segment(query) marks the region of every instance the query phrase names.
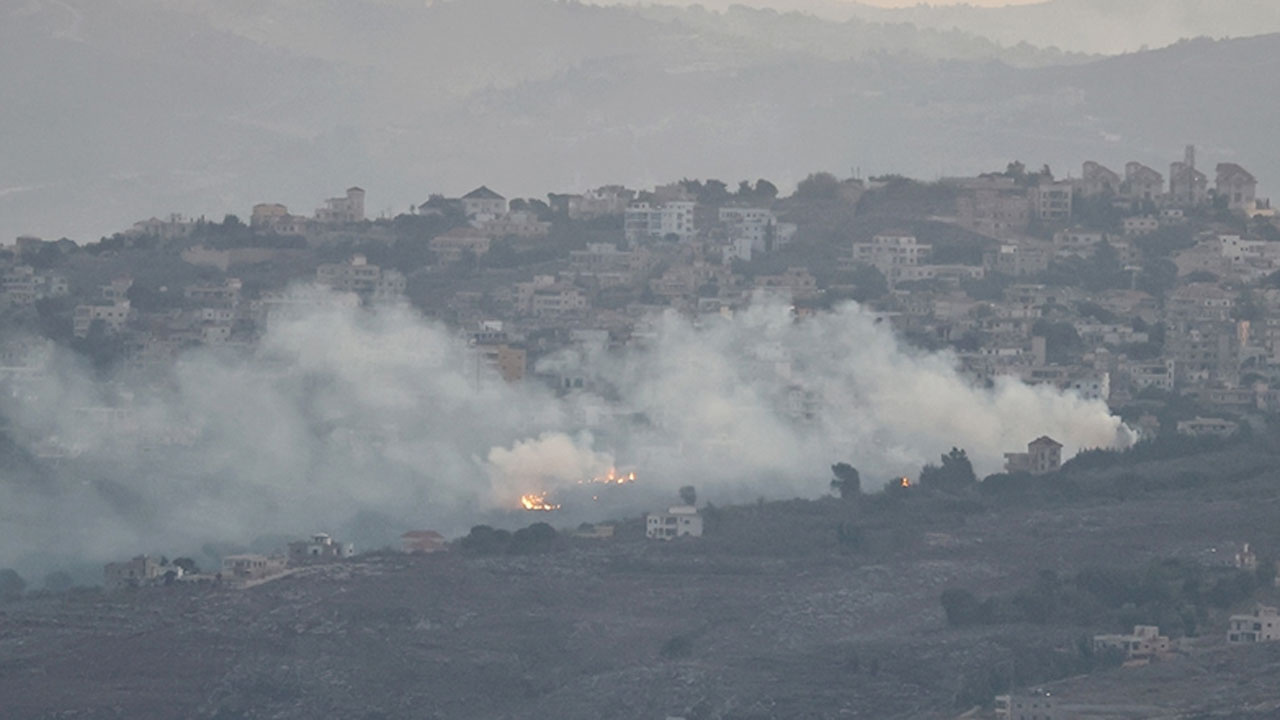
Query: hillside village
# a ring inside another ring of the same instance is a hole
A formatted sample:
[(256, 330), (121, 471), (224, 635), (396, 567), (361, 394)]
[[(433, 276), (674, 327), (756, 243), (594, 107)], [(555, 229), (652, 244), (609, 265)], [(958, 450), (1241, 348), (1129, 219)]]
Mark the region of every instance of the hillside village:
[[(624, 350), (649, 338), (655, 311), (698, 317), (732, 315), (752, 303), (783, 302), (797, 321), (853, 300), (921, 350), (947, 350), (978, 387), (1013, 381), (1050, 386), (1106, 405), (1144, 436), (1205, 453), (1196, 469), (1172, 468), (1156, 455), (1064, 457), (1062, 443), (1029, 427), (1026, 448), (1007, 448), (1005, 471), (978, 484), (961, 449), (872, 496), (835, 466), (834, 498), (743, 507), (698, 506), (692, 487), (668, 510), (571, 529), (538, 522), (514, 533), (482, 525), (452, 543), (435, 530), (401, 528), (400, 546), (367, 553), (322, 532), (288, 541), (276, 552), (229, 551), (203, 571), (190, 559), (141, 555), (103, 567), (104, 597), (68, 603), (213, 603), (226, 618), (264, 597), (298, 613), (309, 593), (345, 592), (406, 576), (468, 584), (490, 573), (535, 577), (539, 562), (574, 583), (595, 563), (609, 583), (658, 574), (674, 593), (704, 599), (720, 573), (750, 576), (796, 612), (787, 627), (825, 639), (825, 622), (853, 624), (848, 614), (811, 623), (821, 595), (855, 616), (872, 599), (844, 586), (851, 575), (873, 588), (879, 562), (910, 579), (910, 591), (889, 583), (880, 592), (911, 603), (909, 612), (880, 606), (867, 617), (895, 623), (909, 643), (943, 632), (946, 645), (909, 650), (964, 663), (956, 688), (928, 696), (929, 713), (881, 685), (900, 717), (944, 717), (946, 705), (975, 706), (976, 718), (1081, 717), (1104, 690), (1039, 688), (1040, 683), (1121, 665), (1120, 672), (1216, 657), (1239, 646), (1280, 641), (1274, 557), (1256, 555), (1248, 543), (1278, 547), (1265, 477), (1274, 464), (1262, 439), (1280, 406), (1280, 222), (1252, 175), (1238, 163), (1219, 162), (1209, 176), (1189, 146), (1167, 172), (1128, 162), (1121, 173), (1087, 160), (1076, 178), (1014, 163), (997, 172), (925, 183), (898, 176), (841, 179), (826, 173), (810, 175), (786, 198), (768, 181), (684, 180), (646, 190), (609, 186), (539, 199), (508, 198), (484, 185), (458, 197), (433, 195), (396, 217), (366, 217), (366, 190), (354, 186), (304, 216), (269, 201), (253, 207), (247, 218), (151, 218), (92, 244), (21, 236), (3, 259), (4, 381), (17, 389), (51, 372), (52, 345), (67, 346), (103, 375), (168, 367), (193, 349), (252, 354), (275, 318), (313, 308), (407, 307), (447, 325), (469, 347), (478, 383), (541, 384), (562, 395), (593, 392), (593, 378), (541, 360), (567, 347)], [(1229, 488), (1204, 513), (1156, 542), (1145, 529), (1167, 523), (1212, 472)], [(1145, 584), (1112, 578), (1108, 596), (1081, 565), (1121, 549), (1125, 563), (1152, 562)], [(699, 630), (677, 629), (664, 615), (660, 663), (684, 662), (718, 621), (700, 618)], [(75, 408), (117, 434), (137, 431), (127, 393), (112, 406)], [(899, 650), (848, 651), (859, 682), (887, 683), (860, 658), (873, 651), (907, 669)], [(38, 459), (54, 463), (76, 455), (76, 438), (49, 438)], [(24, 634), (59, 626), (34, 605), (15, 613)], [(795, 590), (783, 566), (799, 555), (811, 592)], [(693, 718), (701, 700), (682, 696), (657, 703)], [(340, 635), (364, 621), (308, 618)], [(998, 675), (1009, 652), (1037, 670)], [(1160, 574), (1175, 596), (1150, 600), (1151, 576)], [(560, 507), (536, 494), (523, 507), (535, 516)], [(189, 443), (180, 427), (141, 446)], [(966, 485), (948, 486), (952, 461), (968, 469)], [(803, 373), (796, 374), (796, 417), (806, 413)], [(741, 556), (771, 558), (751, 570), (732, 564)], [(1024, 587), (1033, 567), (1054, 567), (1029, 589)], [(1032, 660), (1010, 648), (1035, 640)], [(554, 704), (554, 696), (529, 688), (526, 695)], [(447, 632), (468, 633), (461, 618)]]
[[(770, 182), (679, 181), (645, 191), (613, 186), (537, 199), (508, 199), (486, 186), (454, 198), (436, 195), (396, 217), (367, 218), (364, 190), (356, 186), (304, 216), (272, 202), (256, 205), (246, 219), (151, 218), (93, 244), (22, 236), (4, 256), (2, 301), (6, 326), (76, 348), (100, 368), (160, 366), (195, 346), (250, 351), (271, 315), (311, 305), (406, 303), (449, 324), (507, 383), (540, 382), (571, 392), (590, 380), (539, 370), (539, 359), (568, 346), (618, 348), (643, 340), (653, 311), (669, 309), (691, 316), (732, 313), (754, 300), (786, 302), (799, 317), (855, 299), (923, 349), (951, 349), (974, 382), (991, 383), (1003, 376), (1048, 385), (1106, 402), (1143, 433), (1229, 434), (1280, 406), (1276, 372), (1280, 331), (1280, 222), (1249, 171), (1237, 163), (1219, 162), (1209, 177), (1190, 148), (1165, 173), (1131, 161), (1118, 172), (1091, 160), (1069, 179), (1014, 163), (1003, 171), (926, 183), (895, 176), (841, 180), (824, 173), (811, 175), (787, 198)], [(30, 340), (10, 340), (3, 372), (13, 379), (40, 373)], [(333, 292), (306, 295), (290, 289), (306, 282)]]

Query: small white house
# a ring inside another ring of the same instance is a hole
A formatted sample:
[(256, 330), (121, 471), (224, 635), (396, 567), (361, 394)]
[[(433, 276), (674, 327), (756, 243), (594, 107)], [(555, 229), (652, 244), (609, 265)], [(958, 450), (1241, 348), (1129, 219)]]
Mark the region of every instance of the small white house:
[(1228, 634), (1228, 643), (1235, 644), (1280, 641), (1280, 612), (1275, 608), (1259, 604), (1251, 614), (1234, 615), (1230, 618)]
[(684, 536), (701, 537), (703, 533), (703, 520), (694, 506), (685, 505), (670, 507), (666, 513), (649, 513), (646, 518), (646, 537), (650, 539), (669, 540)]

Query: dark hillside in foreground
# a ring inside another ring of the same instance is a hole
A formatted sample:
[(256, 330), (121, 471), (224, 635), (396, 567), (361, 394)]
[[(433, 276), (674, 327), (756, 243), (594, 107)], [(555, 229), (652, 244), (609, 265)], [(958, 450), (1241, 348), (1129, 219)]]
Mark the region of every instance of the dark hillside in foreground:
[[(1030, 587), (1045, 569), (1064, 576), (1090, 566), (1135, 572), (1160, 559), (1200, 563), (1247, 540), (1264, 553), (1279, 549), (1280, 476), (1269, 470), (1221, 483), (1210, 468), (1228, 463), (1255, 467), (1270, 454), (1237, 447), (1182, 461), (1206, 472), (1195, 487), (1164, 488), (1152, 483), (1123, 500), (1088, 490), (1074, 499), (1046, 495), (1037, 500), (932, 495), (914, 490), (849, 502), (833, 498), (708, 509), (706, 538), (669, 544), (646, 543), (634, 524), (624, 523), (613, 541), (561, 540), (553, 552), (524, 556), (477, 556), (461, 551), (418, 558), (382, 553), (288, 577), (245, 591), (174, 587), (108, 595), (32, 598), (0, 608), (0, 696), (8, 699), (6, 718), (421, 718), (649, 718), (673, 715), (707, 718), (826, 717), (951, 718), (987, 692), (993, 668), (1013, 668), (1011, 677), (1029, 684), (1073, 673), (1079, 637), (1125, 629), (1095, 622), (1002, 623), (950, 628), (938, 599), (946, 588), (967, 588), (979, 596), (1006, 595)], [(1162, 707), (1227, 709), (1280, 700), (1259, 669), (1280, 665), (1274, 648), (1224, 648), (1225, 609), (1212, 609), (1196, 638), (1179, 641), (1187, 653), (1146, 669), (1097, 669), (1089, 681), (1119, 697), (1127, 685), (1163, 678), (1164, 693), (1143, 703)], [(1130, 465), (1124, 481), (1167, 474), (1160, 462)]]

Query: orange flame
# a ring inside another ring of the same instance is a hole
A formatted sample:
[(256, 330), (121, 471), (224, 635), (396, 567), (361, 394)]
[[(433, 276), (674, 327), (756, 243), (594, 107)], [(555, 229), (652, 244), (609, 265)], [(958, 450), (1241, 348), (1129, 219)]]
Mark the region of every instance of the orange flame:
[(902, 477), (899, 485), (903, 488), (911, 488), (911, 483), (908, 477)]
[(621, 473), (615, 468), (611, 468), (606, 474), (583, 481), (579, 480), (579, 484), (592, 484), (619, 485), (628, 484), (636, 481), (636, 473), (632, 471), (625, 473)]
[(520, 501), (523, 508), (527, 511), (542, 511), (546, 512), (558, 510), (562, 507), (557, 504), (552, 504), (547, 502), (545, 493), (529, 493), (521, 496)]

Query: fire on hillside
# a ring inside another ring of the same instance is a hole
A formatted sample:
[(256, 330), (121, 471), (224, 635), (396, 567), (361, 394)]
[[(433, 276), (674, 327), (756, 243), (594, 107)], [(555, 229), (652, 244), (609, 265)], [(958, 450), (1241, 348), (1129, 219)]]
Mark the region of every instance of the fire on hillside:
[(558, 504), (548, 503), (546, 493), (530, 493), (521, 496), (520, 503), (524, 510), (529, 511), (538, 511), (547, 512), (559, 510), (562, 507)]
[(592, 478), (588, 480), (580, 480), (578, 484), (624, 485), (635, 482), (637, 477), (635, 470), (623, 470), (621, 471), (616, 468), (611, 468), (606, 474)]

